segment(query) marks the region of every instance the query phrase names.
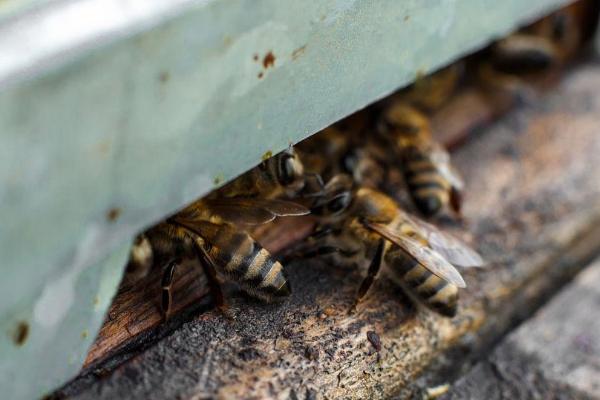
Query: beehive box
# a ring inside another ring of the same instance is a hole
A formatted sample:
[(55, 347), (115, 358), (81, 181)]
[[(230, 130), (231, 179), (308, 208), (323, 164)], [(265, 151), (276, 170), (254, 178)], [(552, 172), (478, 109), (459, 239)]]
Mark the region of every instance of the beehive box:
[(300, 6), (290, 2), (154, 1), (143, 5), (79, 0), (72, 2), (2, 2), (0, 26), (0, 123), (1, 131), (0, 186), (0, 252), (3, 262), (3, 278), (0, 282), (0, 326), (5, 334), (0, 337), (0, 385), (14, 398), (28, 398), (48, 391), (79, 370), (118, 283), (131, 237), (135, 232), (258, 162), (267, 151), (275, 152), (411, 81), (418, 74), (426, 73), (565, 2), (545, 0), (496, 4), (491, 14), (488, 3), (443, 1), (426, 8), (419, 2), (305, 2)]

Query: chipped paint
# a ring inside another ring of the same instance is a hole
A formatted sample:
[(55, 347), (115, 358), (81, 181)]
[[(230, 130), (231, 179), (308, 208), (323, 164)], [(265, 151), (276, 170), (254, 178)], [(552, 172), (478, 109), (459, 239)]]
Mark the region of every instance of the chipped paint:
[(34, 321), (45, 328), (53, 328), (62, 321), (75, 301), (75, 290), (76, 282), (81, 272), (90, 263), (89, 259), (95, 256), (97, 245), (102, 237), (102, 229), (98, 226), (92, 226), (82, 238), (77, 250), (72, 266), (62, 275), (46, 284), (34, 307)]

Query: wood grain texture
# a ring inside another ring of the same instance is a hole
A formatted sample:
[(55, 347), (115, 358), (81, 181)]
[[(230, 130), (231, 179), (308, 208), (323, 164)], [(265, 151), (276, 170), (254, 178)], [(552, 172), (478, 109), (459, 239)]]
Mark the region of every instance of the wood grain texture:
[[(459, 315), (449, 320), (413, 307), (398, 287), (381, 277), (354, 315), (347, 313), (364, 271), (324, 264), (316, 260), (300, 260), (287, 266), (294, 294), (282, 304), (264, 305), (232, 292), (230, 297), (236, 319), (231, 321), (213, 311), (205, 312), (108, 373), (92, 371), (61, 390), (60, 395), (79, 399), (94, 398), (303, 398), (360, 399), (418, 395), (425, 387), (455, 378), (470, 357), (503, 335), (515, 322), (531, 314), (539, 304), (583, 266), (582, 262), (596, 252), (600, 243), (597, 227), (600, 220), (600, 170), (594, 166), (600, 165), (600, 67), (590, 63), (574, 70), (542, 101), (519, 108), (467, 142), (455, 155), (456, 163), (465, 176), (468, 196), (464, 207), (468, 228), (446, 227), (474, 244), (491, 264), (489, 269), (464, 272), (468, 287), (462, 291)], [(382, 350), (377, 351), (367, 337), (368, 330), (378, 334)]]

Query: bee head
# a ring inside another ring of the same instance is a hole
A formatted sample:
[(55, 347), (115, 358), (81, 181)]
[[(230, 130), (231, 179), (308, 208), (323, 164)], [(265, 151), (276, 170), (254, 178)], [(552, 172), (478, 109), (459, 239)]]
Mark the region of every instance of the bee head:
[(295, 194), (299, 192), (304, 187), (305, 181), (303, 164), (294, 149), (290, 145), (290, 147), (273, 158), (275, 165), (274, 165), (278, 182), (285, 188), (288, 193)]
[(333, 177), (325, 186), (321, 195), (317, 197), (311, 208), (311, 213), (330, 222), (332, 222), (345, 215), (346, 211), (350, 208), (353, 197), (353, 183), (351, 177), (345, 174), (338, 174)]

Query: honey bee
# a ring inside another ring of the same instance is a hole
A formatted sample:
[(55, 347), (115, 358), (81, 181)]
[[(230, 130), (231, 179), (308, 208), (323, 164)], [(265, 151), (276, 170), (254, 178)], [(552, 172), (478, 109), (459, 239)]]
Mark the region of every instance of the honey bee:
[(322, 130), (310, 138), (302, 142), (297, 146), (300, 159), (307, 172), (317, 175), (326, 180), (338, 173), (344, 156), (352, 146), (354, 139), (350, 132), (344, 131), (335, 126), (331, 126)]
[(293, 197), (304, 188), (305, 180), (304, 166), (294, 148), (291, 145), (289, 148), (276, 155), (265, 160), (258, 165), (222, 187), (213, 192), (212, 197), (217, 198), (231, 197), (264, 198)]
[(568, 57), (572, 56), (580, 45), (582, 38), (582, 32), (578, 27), (573, 7), (567, 7), (544, 18), (493, 44), (491, 50), (492, 63), (496, 69), (502, 72), (514, 74), (526, 74), (546, 71), (550, 68), (564, 63)]
[(326, 194), (315, 200), (311, 212), (320, 219), (321, 226), (311, 237), (320, 239), (318, 248), (309, 247), (304, 255), (332, 255), (334, 262), (343, 263), (361, 264), (370, 259), (367, 276), (360, 286), (355, 305), (363, 298), (374, 281), (382, 264), (386, 264), (394, 280), (400, 284), (411, 298), (444, 316), (451, 317), (456, 314), (459, 294), (458, 290), (466, 285), (461, 275), (455, 267), (482, 266), (484, 262), (478, 253), (459, 240), (416, 218), (403, 211), (392, 198), (374, 189), (362, 187), (352, 191), (352, 179), (346, 175), (338, 175), (326, 184)]
[[(310, 212), (303, 206), (287, 201), (273, 199), (245, 198), (200, 199), (189, 206), (150, 229), (140, 236), (133, 247), (131, 260), (133, 264), (149, 263), (156, 259), (164, 262), (165, 267), (162, 282), (162, 308), (166, 318), (169, 314), (172, 302), (171, 287), (175, 270), (186, 258), (198, 259), (207, 277), (214, 300), (219, 308), (224, 308), (224, 300), (217, 278), (217, 274), (236, 283), (249, 295), (267, 302), (286, 296), (290, 293), (290, 286), (285, 276), (281, 263), (276, 260), (246, 232), (239, 228), (239, 225), (255, 225), (267, 223), (278, 217), (306, 215)], [(137, 265), (138, 269), (149, 269), (149, 265), (143, 266)]]
[(486, 59), (479, 64), (477, 73), (480, 85), (487, 89), (519, 99), (527, 99), (532, 97), (531, 83), (539, 83), (551, 72), (556, 70), (572, 57), (581, 44), (582, 36), (572, 7), (568, 7), (552, 14), (531, 25), (520, 30), (492, 44), (485, 54)]
[(490, 62), (494, 69), (502, 73), (515, 74), (524, 74), (544, 71), (554, 65), (557, 60), (557, 49), (553, 42), (547, 38), (530, 33), (518, 32), (498, 41), (492, 45)]
[(555, 49), (554, 54), (554, 58), (557, 63), (563, 64), (576, 53), (584, 39), (584, 33), (582, 27), (585, 21), (580, 21), (581, 17), (577, 14), (583, 11), (577, 8), (582, 5), (572, 4), (549, 15), (537, 22), (524, 29), (523, 31), (539, 37), (545, 38), (553, 44)]
[(307, 187), (305, 193), (317, 193), (324, 188), (324, 182), (341, 173), (350, 174), (353, 178), (355, 183), (365, 186), (377, 188), (383, 185), (386, 181), (390, 164), (390, 152), (379, 136), (371, 134), (373, 129), (373, 110), (362, 110), (319, 132), (312, 137), (299, 144), (298, 150), (306, 171), (319, 176), (313, 183), (318, 183), (318, 187)]
[(438, 143), (433, 139), (430, 124), (428, 117), (414, 107), (404, 102), (397, 102), (384, 110), (380, 119), (378, 129), (379, 133), (391, 140), (399, 155), (405, 180), (410, 194), (417, 209), (425, 216), (431, 216), (435, 215), (448, 206), (456, 213), (460, 214), (462, 192), (464, 184), (460, 176), (451, 165), (449, 153)]
[(457, 87), (462, 75), (463, 65), (461, 62), (456, 62), (431, 74), (417, 77), (415, 82), (395, 95), (391, 96), (390, 101), (395, 104), (399, 99), (403, 102), (407, 102), (425, 113), (431, 113), (439, 109), (451, 96)]

